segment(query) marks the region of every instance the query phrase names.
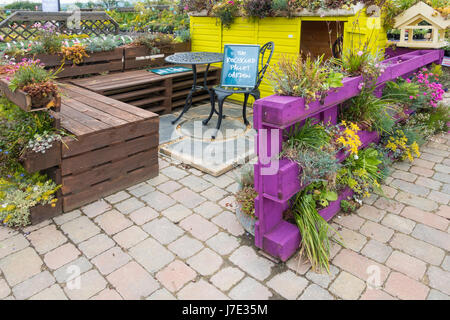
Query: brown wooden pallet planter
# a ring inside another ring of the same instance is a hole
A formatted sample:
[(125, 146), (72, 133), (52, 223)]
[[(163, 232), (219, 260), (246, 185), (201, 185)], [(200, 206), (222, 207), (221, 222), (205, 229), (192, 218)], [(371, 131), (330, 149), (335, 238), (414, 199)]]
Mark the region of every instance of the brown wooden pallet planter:
[(168, 64), (164, 60), (166, 56), (173, 54), (177, 52), (185, 52), (190, 51), (191, 47), (190, 42), (186, 42), (182, 43), (175, 43), (159, 47), (159, 53), (153, 53), (148, 47), (144, 46), (124, 46), (124, 70), (134, 69), (148, 67), (155, 67), (164, 65)]
[(64, 143), (68, 146), (62, 148), (61, 170), (61, 182), (62, 204), (64, 212), (69, 211), (140, 182), (150, 179), (158, 174), (158, 148), (159, 136), (158, 132), (159, 122), (159, 116), (153, 113), (72, 85), (64, 85), (64, 96), (61, 108), (61, 123), (63, 128), (74, 134), (75, 138), (68, 137), (64, 138)]
[(30, 151), (26, 152), (25, 154), (21, 156), (20, 161), (24, 168), (27, 172), (32, 173), (43, 170), (53, 167), (61, 165), (61, 142), (55, 142), (50, 149), (47, 149), (45, 153), (38, 153)]
[[(13, 91), (9, 88), (9, 81), (4, 77), (0, 77), (0, 94), (4, 95), (6, 98), (18, 106), (23, 110), (27, 112), (46, 110), (48, 110), (48, 108), (40, 106), (36, 107), (36, 103), (30, 95), (20, 89)], [(58, 95), (53, 97), (54, 105), (53, 109), (57, 110), (60, 103), (60, 99)]]
[(30, 220), (32, 225), (35, 225), (47, 219), (49, 219), (57, 216), (61, 214), (62, 212), (62, 203), (59, 199), (55, 204), (53, 208), (51, 204), (43, 205), (38, 205), (30, 209)]
[[(59, 215), (63, 212), (62, 203), (62, 195), (60, 188), (56, 193), (56, 198), (59, 200), (55, 203), (55, 207), (50, 204), (44, 205), (38, 205), (30, 209), (30, 220), (32, 225), (35, 225), (47, 219), (55, 217)], [(42, 171), (59, 186), (61, 183), (61, 169), (58, 167), (53, 167)]]
[(123, 47), (119, 47), (109, 51), (88, 53), (89, 57), (84, 58), (82, 64), (73, 64), (72, 61), (64, 60), (62, 54), (39, 54), (32, 56), (17, 57), (17, 59), (30, 58), (38, 59), (45, 65), (47, 69), (53, 69), (57, 70), (64, 62), (64, 64), (61, 70), (56, 77), (63, 78), (91, 74), (98, 74), (103, 72), (122, 71), (123, 69), (123, 64), (122, 60), (123, 56)]

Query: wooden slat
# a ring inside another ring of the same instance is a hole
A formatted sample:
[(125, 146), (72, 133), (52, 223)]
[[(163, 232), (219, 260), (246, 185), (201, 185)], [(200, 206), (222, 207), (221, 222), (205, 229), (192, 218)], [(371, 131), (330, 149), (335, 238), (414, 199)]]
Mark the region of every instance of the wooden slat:
[(62, 149), (62, 155), (63, 159), (101, 148), (127, 140), (146, 135), (158, 135), (159, 123), (159, 118), (155, 117), (155, 118), (148, 119), (126, 125), (126, 126), (117, 127), (107, 130), (88, 135), (81, 135), (76, 137), (76, 139), (69, 137), (64, 137), (64, 142), (67, 147)]
[(68, 98), (70, 99), (65, 99), (65, 104), (91, 117), (112, 127), (115, 126), (120, 126), (129, 122), (122, 119), (117, 118), (110, 114), (101, 111), (88, 105), (76, 100), (72, 98)]
[(151, 136), (145, 136), (134, 139), (125, 143), (120, 143), (104, 148), (68, 158), (63, 159), (61, 164), (62, 174), (63, 176), (81, 172), (88, 170), (93, 167), (98, 165), (123, 158), (131, 154), (147, 150), (158, 145), (158, 135)]
[(60, 113), (61, 121), (61, 126), (66, 130), (72, 134), (76, 135), (77, 136), (81, 136), (89, 134), (93, 132), (94, 132), (94, 130), (75, 120), (71, 118), (67, 115), (64, 115), (61, 111)]
[(87, 97), (77, 92), (71, 91), (65, 91), (69, 99), (75, 100), (82, 104), (92, 108), (96, 109), (100, 112), (105, 116), (111, 116), (123, 121), (127, 122), (131, 122), (138, 121), (142, 119), (142, 117), (137, 116), (128, 112), (117, 108), (108, 104), (111, 101), (107, 101), (107, 103), (102, 102), (103, 96), (96, 97), (94, 100), (92, 97)]
[(111, 128), (113, 126), (109, 125), (108, 125), (77, 110), (64, 103), (62, 103), (61, 110), (60, 112), (65, 116), (77, 121), (88, 127), (94, 131), (99, 131), (105, 129)]
[(155, 96), (157, 97), (152, 97), (144, 99), (137, 100), (129, 102), (131, 104), (135, 106), (142, 106), (157, 102), (166, 100), (164, 96)]
[(144, 151), (140, 153), (112, 162), (101, 165), (79, 174), (66, 176), (62, 178), (63, 185), (62, 188), (63, 195), (79, 192), (88, 188), (96, 184), (110, 179), (114, 179), (114, 177), (125, 175), (128, 171), (153, 164), (157, 158), (157, 148), (156, 145), (153, 149)]
[(124, 103), (117, 100), (106, 97), (85, 89), (72, 85), (68, 84), (64, 84), (64, 87), (72, 91), (80, 93), (87, 97), (103, 102), (111, 106), (113, 106), (121, 110), (126, 111), (130, 113), (140, 117), (144, 119), (153, 118), (158, 116), (155, 114), (141, 109), (130, 105), (131, 104)]
[(111, 95), (109, 95), (110, 98), (118, 100), (123, 101), (131, 100), (137, 97), (148, 94), (165, 90), (165, 87), (161, 86), (155, 86), (157, 87), (152, 87), (144, 89), (132, 91)]

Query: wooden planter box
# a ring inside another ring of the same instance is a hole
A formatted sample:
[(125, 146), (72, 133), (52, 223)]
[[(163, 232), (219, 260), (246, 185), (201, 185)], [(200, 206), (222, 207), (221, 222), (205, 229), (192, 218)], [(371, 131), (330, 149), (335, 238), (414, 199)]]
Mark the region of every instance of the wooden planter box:
[[(53, 208), (50, 204), (44, 205), (38, 205), (30, 209), (30, 216), (31, 224), (34, 225), (39, 223), (47, 219), (55, 217), (59, 215), (63, 212), (63, 208), (61, 188), (56, 193), (56, 197), (58, 200)], [(53, 167), (42, 171), (59, 186), (61, 183), (61, 169), (58, 167)]]
[[(58, 54), (54, 55), (46, 54), (38, 54), (34, 56), (34, 59), (38, 59), (45, 65), (47, 69), (52, 69), (56, 70), (64, 63), (62, 70), (56, 75), (60, 78), (70, 77), (91, 74), (95, 74), (114, 71), (123, 71), (123, 65), (122, 61), (123, 55), (123, 46), (109, 51), (102, 52), (88, 53), (89, 57), (85, 58), (81, 64), (76, 65), (71, 62), (73, 61), (63, 61), (62, 55)], [(24, 56), (27, 58), (33, 58), (33, 56)], [(19, 57), (16, 59), (22, 59), (23, 57)]]
[(29, 151), (22, 155), (20, 159), (21, 163), (27, 172), (32, 173), (43, 170), (53, 167), (61, 165), (61, 142), (55, 142), (50, 149), (49, 149), (44, 153), (38, 153)]
[[(306, 106), (304, 99), (300, 98), (273, 95), (256, 101), (254, 105), (254, 127), (258, 132), (256, 147), (258, 161), (255, 165), (255, 186), (258, 196), (255, 200), (255, 214), (257, 218), (255, 229), (255, 245), (272, 255), (285, 261), (297, 250), (301, 239), (297, 226), (283, 220), (283, 213), (290, 205), (290, 198), (306, 186), (301, 186), (298, 177), (301, 170), (296, 163), (286, 159), (278, 160), (278, 155), (281, 151), (283, 138), (282, 131), (298, 123), (303, 124), (305, 119), (313, 118), (336, 125), (339, 104), (359, 94), (358, 85), (362, 79), (361, 77), (344, 79), (344, 86), (332, 91), (322, 103), (316, 101)], [(386, 72), (377, 80), (380, 85), (387, 81), (395, 80), (399, 76), (405, 76), (416, 70), (433, 62), (440, 63), (444, 52), (437, 50), (420, 50), (415, 52), (402, 55), (386, 60)], [(319, 214), (327, 221), (333, 217), (340, 209), (340, 200), (352, 195), (351, 189), (346, 189), (339, 195), (339, 199), (320, 211)], [(361, 131), (359, 135), (364, 147), (379, 139), (376, 132)], [(347, 157), (347, 153), (341, 153), (336, 156), (341, 161)]]
[[(47, 108), (38, 107), (34, 107), (35, 103), (29, 94), (20, 89), (18, 89), (13, 92), (9, 87), (9, 81), (6, 80), (6, 77), (2, 77), (0, 80), (0, 94), (4, 95), (6, 98), (18, 106), (22, 109), (27, 112), (35, 111), (48, 110)], [(57, 111), (60, 105), (60, 100), (59, 95), (53, 99), (54, 101), (54, 105), (53, 109)]]
[(155, 54), (149, 49), (145, 46), (128, 46), (124, 47), (124, 70), (134, 69), (148, 67), (155, 67), (164, 65), (168, 64), (164, 60), (166, 56), (168, 56), (177, 52), (186, 52), (191, 50), (190, 42), (183, 43), (176, 43), (165, 46), (159, 48), (160, 52)]
[(55, 207), (53, 207), (49, 204), (45, 205), (39, 205), (34, 207), (30, 209), (30, 220), (32, 225), (35, 225), (47, 219), (49, 219), (57, 216), (61, 214), (62, 212), (62, 203), (60, 200), (55, 203)]

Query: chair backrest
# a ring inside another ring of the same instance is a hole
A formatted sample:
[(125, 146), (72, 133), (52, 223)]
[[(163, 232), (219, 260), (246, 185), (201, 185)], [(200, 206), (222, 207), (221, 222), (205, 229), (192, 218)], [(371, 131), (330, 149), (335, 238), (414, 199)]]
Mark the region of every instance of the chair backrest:
[[(261, 82), (268, 67), (274, 51), (274, 42), (268, 42), (261, 47), (254, 45), (225, 45), (224, 52), (224, 59), (222, 67), (221, 86), (235, 87), (236, 88), (243, 87), (257, 89)], [(248, 55), (254, 55), (253, 61), (247, 67), (247, 80), (235, 81), (232, 77), (228, 76), (228, 71), (230, 71), (234, 63), (227, 62), (227, 55), (228, 50), (243, 50), (241, 49), (247, 50)]]
[(272, 58), (274, 51), (274, 43), (271, 41), (263, 45), (260, 50), (260, 65), (261, 67), (258, 73), (257, 80), (255, 87), (255, 89), (258, 88), (265, 74), (265, 73), (269, 66), (271, 58)]

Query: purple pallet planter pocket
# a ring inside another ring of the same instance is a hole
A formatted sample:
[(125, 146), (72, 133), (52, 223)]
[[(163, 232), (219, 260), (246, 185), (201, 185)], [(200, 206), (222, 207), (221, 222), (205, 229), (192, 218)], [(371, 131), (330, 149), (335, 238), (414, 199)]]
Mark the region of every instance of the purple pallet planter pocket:
[(299, 174), (301, 169), (299, 167), (296, 163), (290, 160), (282, 159), (278, 161), (274, 161), (274, 163), (278, 163), (279, 167), (277, 173), (272, 175), (262, 175), (262, 184), (265, 195), (269, 196), (272, 200), (280, 202), (286, 201), (290, 199), (294, 194), (298, 192), (301, 188), (299, 181)]
[[(283, 261), (286, 261), (299, 246), (301, 241), (301, 236), (297, 226), (284, 220), (280, 220), (280, 222), (269, 232), (264, 236), (263, 245), (264, 250), (273, 256), (277, 257)], [(330, 202), (328, 206), (318, 211), (319, 215), (327, 221), (331, 220), (340, 210), (340, 201), (346, 199), (353, 195), (353, 191), (346, 187), (339, 195), (338, 200)]]
[(353, 191), (349, 188), (345, 188), (339, 195), (338, 200), (330, 202), (328, 206), (327, 207), (320, 210), (319, 211), (320, 216), (326, 220), (327, 221), (331, 220), (331, 219), (336, 213), (340, 211), (340, 204), (341, 200), (343, 200), (347, 199), (353, 195)]
[(325, 110), (330, 107), (346, 100), (356, 95), (359, 91), (358, 86), (362, 79), (361, 75), (360, 77), (346, 78), (343, 81), (343, 87), (331, 90), (325, 99), (323, 104), (321, 104), (317, 101), (311, 102), (308, 107), (305, 104), (305, 99), (297, 97), (279, 96), (275, 95), (264, 98), (257, 101), (256, 104), (262, 104), (262, 120), (264, 125), (271, 126), (275, 126), (283, 129), (312, 115)]
[[(279, 169), (270, 174), (261, 175), (262, 181), (262, 186), (264, 194), (274, 201), (281, 202), (287, 201), (304, 187), (299, 183), (299, 176), (301, 172), (301, 168), (293, 161), (286, 159), (272, 161), (273, 167)], [(360, 131), (358, 134), (362, 143), (361, 148), (367, 147), (370, 143), (378, 141), (379, 137), (377, 132), (367, 131)], [(336, 156), (340, 163), (342, 161), (347, 157), (349, 153), (342, 150)]]

